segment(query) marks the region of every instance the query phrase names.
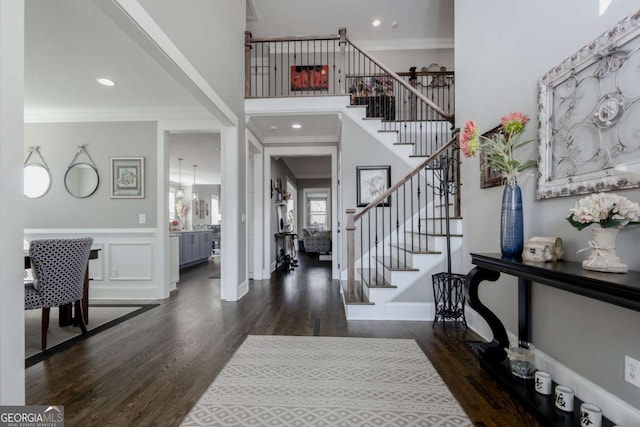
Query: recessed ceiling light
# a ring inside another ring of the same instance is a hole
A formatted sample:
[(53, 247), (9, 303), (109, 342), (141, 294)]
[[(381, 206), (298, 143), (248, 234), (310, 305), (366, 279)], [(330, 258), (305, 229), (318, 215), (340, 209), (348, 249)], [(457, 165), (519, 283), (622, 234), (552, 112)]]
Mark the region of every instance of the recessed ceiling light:
[(298, 123), (295, 123), (290, 126), (294, 129), (299, 129), (303, 126), (302, 125)]
[(97, 78), (96, 81), (102, 85), (110, 87), (115, 86), (116, 84), (113, 80), (106, 78)]
[(270, 130), (271, 130), (273, 131), (278, 129), (276, 125), (272, 125), (270, 126)]
[(381, 25), (381, 21), (379, 19), (375, 19), (372, 23), (373, 26), (376, 27), (380, 26)]

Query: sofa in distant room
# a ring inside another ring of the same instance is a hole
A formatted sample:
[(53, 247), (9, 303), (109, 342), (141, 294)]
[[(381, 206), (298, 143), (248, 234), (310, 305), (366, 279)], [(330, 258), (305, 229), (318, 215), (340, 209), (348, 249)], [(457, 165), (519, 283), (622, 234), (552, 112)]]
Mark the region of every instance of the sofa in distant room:
[(305, 252), (310, 253), (331, 253), (331, 231), (320, 231), (310, 230), (306, 229), (302, 229), (302, 239)]

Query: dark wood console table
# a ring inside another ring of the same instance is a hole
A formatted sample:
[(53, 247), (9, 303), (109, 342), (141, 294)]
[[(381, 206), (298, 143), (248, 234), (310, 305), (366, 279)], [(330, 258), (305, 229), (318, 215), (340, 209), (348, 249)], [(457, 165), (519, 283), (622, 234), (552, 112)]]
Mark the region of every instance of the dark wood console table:
[[(531, 283), (535, 282), (640, 312), (640, 272), (630, 271), (626, 274), (604, 273), (583, 270), (581, 263), (565, 261), (549, 263), (540, 263), (504, 258), (499, 254), (471, 254), (472, 262), (476, 266), (468, 273), (465, 288), (466, 303), (472, 308), (488, 323), (493, 335), (492, 341), (488, 343), (480, 343), (476, 347), (482, 366), (510, 391), (526, 407), (545, 425), (554, 426), (579, 426), (579, 409), (581, 401), (576, 398), (573, 413), (564, 413), (556, 409), (553, 402), (553, 396), (543, 396), (534, 391), (532, 380), (526, 381), (517, 379), (511, 375), (503, 348), (508, 347), (509, 342), (505, 327), (497, 316), (479, 300), (478, 289), (482, 281), (497, 281), (501, 273), (507, 274), (518, 278), (518, 339), (532, 342), (531, 329)], [(613, 422), (603, 417), (603, 426), (612, 426)]]
[(293, 271), (298, 265), (296, 248), (295, 247), (295, 242), (298, 234), (287, 232), (273, 234), (276, 242), (276, 271), (278, 268), (278, 264), (285, 266), (285, 272)]

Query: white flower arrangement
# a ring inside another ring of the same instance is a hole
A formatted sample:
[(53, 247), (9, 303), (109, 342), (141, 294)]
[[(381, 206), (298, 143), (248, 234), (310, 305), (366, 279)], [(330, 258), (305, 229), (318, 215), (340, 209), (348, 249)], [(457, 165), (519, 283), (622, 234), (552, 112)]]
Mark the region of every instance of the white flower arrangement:
[(572, 213), (566, 218), (576, 229), (581, 230), (592, 224), (599, 224), (601, 228), (611, 228), (613, 227), (622, 228), (626, 226), (640, 224), (640, 204), (631, 201), (625, 197), (610, 193), (597, 193), (588, 196), (579, 200), (576, 204), (574, 208), (570, 209)]
[(175, 211), (177, 216), (181, 218), (185, 216), (189, 209), (189, 204), (184, 201), (183, 199), (179, 199), (176, 203)]

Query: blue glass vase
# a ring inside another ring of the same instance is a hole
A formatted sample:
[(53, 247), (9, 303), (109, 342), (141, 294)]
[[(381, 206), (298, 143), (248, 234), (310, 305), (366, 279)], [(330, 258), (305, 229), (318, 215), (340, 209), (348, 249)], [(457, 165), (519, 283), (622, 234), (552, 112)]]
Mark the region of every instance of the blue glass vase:
[(504, 188), (503, 195), (501, 213), (501, 252), (504, 257), (509, 257), (520, 258), (522, 253), (524, 244), (523, 223), (523, 213), (521, 189), (515, 180), (507, 183)]

